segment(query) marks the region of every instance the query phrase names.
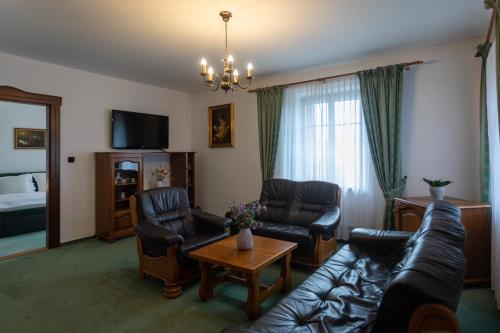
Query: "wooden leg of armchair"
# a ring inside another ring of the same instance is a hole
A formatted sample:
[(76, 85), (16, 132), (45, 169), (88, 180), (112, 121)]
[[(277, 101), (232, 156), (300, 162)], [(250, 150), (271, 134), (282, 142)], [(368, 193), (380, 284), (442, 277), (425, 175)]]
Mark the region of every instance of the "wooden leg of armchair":
[(166, 276), (164, 280), (165, 286), (164, 296), (167, 298), (176, 298), (182, 294), (182, 284), (180, 283), (181, 277), (181, 273), (178, 261), (177, 260), (177, 253), (178, 249), (177, 246), (168, 246), (167, 251), (166, 260), (167, 258)]
[(165, 281), (164, 296), (164, 297), (170, 299), (178, 297), (182, 294), (183, 290), (182, 285), (174, 284), (170, 284), (166, 282)]
[(156, 277), (164, 281), (164, 297), (169, 298), (175, 298), (180, 296), (183, 292), (182, 283), (186, 280), (185, 276), (181, 274), (181, 270), (177, 260), (177, 246), (170, 246), (168, 247), (164, 256), (156, 257), (152, 257), (148, 256), (143, 253), (142, 243), (138, 237), (137, 240), (137, 248), (139, 260), (139, 278), (144, 279), (147, 274)]

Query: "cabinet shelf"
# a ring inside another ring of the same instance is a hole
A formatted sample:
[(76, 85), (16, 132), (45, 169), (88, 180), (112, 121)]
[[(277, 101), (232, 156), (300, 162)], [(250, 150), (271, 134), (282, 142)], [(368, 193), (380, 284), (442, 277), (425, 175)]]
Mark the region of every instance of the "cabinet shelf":
[(130, 212), (130, 209), (128, 208), (122, 208), (124, 209), (119, 209), (114, 211), (114, 214), (117, 215), (122, 215)]

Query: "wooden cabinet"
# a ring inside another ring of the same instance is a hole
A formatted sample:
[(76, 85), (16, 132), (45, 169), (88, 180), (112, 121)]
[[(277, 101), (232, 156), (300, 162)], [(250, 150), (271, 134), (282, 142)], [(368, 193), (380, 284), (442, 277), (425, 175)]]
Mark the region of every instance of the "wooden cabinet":
[(195, 153), (194, 152), (177, 152), (173, 153), (169, 153), (170, 156), (171, 186), (176, 186), (185, 188), (188, 194), (190, 207), (195, 209)]
[(190, 206), (195, 209), (195, 160), (193, 152), (132, 152), (128, 153), (96, 152), (95, 187), (95, 211), (96, 237), (109, 241), (135, 234), (130, 213), (129, 200), (130, 195), (143, 190), (144, 174), (144, 157), (161, 154), (168, 158), (170, 166), (170, 185), (182, 187), (187, 190)]
[[(446, 197), (445, 200), (459, 207), (461, 211), (461, 222), (464, 226), (467, 233), (463, 251), (467, 261), (465, 280), (465, 285), (490, 284), (491, 246), (491, 209), (490, 205), (453, 198)], [(415, 231), (419, 228), (423, 218), (424, 213), (427, 207), (432, 201), (430, 197), (411, 197), (407, 198), (397, 198), (394, 203), (395, 207), (396, 225), (397, 230), (410, 231)]]
[(143, 163), (141, 154), (129, 153), (96, 153), (96, 175), (95, 194), (96, 204), (95, 206), (96, 236), (107, 241), (112, 241), (118, 238), (128, 236), (134, 233), (129, 206), (129, 196), (143, 189)]

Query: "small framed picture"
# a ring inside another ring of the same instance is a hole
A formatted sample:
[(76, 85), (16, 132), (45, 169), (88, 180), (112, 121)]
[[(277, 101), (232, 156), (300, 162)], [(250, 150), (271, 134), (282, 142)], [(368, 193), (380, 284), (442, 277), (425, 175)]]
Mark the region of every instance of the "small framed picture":
[(46, 129), (18, 128), (14, 128), (14, 149), (46, 149)]
[(234, 129), (234, 103), (223, 105), (208, 107), (208, 125), (209, 143), (209, 147), (234, 147), (235, 130)]

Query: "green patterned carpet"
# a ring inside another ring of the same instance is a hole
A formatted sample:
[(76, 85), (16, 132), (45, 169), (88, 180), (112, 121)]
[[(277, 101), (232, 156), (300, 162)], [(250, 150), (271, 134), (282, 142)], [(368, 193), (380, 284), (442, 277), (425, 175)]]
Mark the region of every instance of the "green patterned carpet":
[[(181, 332), (218, 332), (226, 326), (247, 323), (245, 311), (246, 288), (231, 284), (224, 284), (216, 289), (215, 298), (208, 302), (201, 302), (198, 296), (197, 283), (187, 287), (183, 295), (175, 300), (166, 300), (162, 295), (163, 288), (160, 280), (150, 279), (143, 281), (138, 278), (134, 238), (129, 238), (110, 244), (92, 239), (81, 241), (53, 250), (8, 260), (0, 261), (0, 332), (7, 332)], [(458, 313), (464, 332), (487, 332), (500, 331), (500, 312), (495, 309), (492, 292), (487, 289), (470, 289), (464, 291)], [(297, 286), (307, 275), (306, 271), (293, 268), (293, 287)], [(263, 281), (279, 276), (279, 266), (275, 265), (263, 272)], [(266, 301), (263, 306), (264, 310), (276, 303), (280, 296), (276, 295)]]

